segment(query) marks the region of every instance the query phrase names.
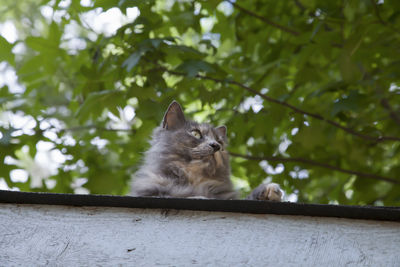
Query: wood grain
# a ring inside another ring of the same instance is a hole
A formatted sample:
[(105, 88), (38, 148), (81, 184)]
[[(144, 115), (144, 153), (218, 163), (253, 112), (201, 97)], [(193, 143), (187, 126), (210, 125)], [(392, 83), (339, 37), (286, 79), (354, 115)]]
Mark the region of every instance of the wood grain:
[(0, 204), (0, 266), (157, 266), (283, 266), (400, 266), (400, 223), (332, 218), (274, 215), (259, 215), (219, 212), (131, 209), (127, 208), (77, 207), (37, 205)]

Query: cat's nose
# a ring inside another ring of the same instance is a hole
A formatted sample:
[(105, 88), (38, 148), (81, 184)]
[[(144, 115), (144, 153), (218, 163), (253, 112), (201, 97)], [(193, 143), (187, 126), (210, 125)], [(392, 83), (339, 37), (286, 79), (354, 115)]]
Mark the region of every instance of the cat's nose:
[(215, 153), (217, 151), (220, 150), (220, 145), (217, 143), (214, 142), (209, 144), (213, 149)]

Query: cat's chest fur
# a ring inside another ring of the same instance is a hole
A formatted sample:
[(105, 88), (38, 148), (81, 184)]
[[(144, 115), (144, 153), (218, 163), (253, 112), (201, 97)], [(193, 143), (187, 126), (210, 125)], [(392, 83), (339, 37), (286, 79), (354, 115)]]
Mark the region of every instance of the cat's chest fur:
[(209, 170), (212, 168), (210, 163), (208, 162), (204, 162), (200, 160), (194, 160), (187, 163), (175, 162), (175, 163), (178, 169), (179, 167), (181, 177), (183, 177), (189, 184), (193, 185), (197, 185), (209, 179), (214, 174), (214, 170)]
[(222, 181), (229, 178), (229, 165), (228, 165), (226, 152), (221, 152), (219, 151), (206, 158), (206, 160), (200, 159), (195, 159), (188, 161), (174, 161), (170, 163), (178, 170), (174, 174), (184, 181), (193, 186), (198, 186), (204, 183), (210, 183), (214, 180), (215, 181)]

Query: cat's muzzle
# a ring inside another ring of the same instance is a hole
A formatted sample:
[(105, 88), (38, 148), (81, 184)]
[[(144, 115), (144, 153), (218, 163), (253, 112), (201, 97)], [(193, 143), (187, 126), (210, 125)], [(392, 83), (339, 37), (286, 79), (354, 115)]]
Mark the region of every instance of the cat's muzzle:
[(206, 145), (198, 148), (191, 151), (191, 154), (192, 158), (197, 159), (207, 158), (208, 157), (213, 155), (221, 149), (221, 146), (217, 143), (211, 143), (208, 145)]
[(220, 146), (218, 143), (214, 142), (215, 143), (211, 143), (210, 142), (209, 147), (210, 145), (214, 152), (215, 152), (219, 151), (221, 147)]

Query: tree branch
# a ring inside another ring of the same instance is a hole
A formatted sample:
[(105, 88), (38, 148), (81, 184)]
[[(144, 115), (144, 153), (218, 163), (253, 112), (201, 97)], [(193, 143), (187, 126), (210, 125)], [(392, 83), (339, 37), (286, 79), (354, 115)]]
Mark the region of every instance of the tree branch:
[(381, 24), (385, 25), (386, 26), (387, 24), (382, 18), (379, 11), (378, 7), (375, 0), (371, 0), (372, 5), (374, 8), (374, 9), (376, 16)]
[[(197, 74), (195, 77), (200, 79), (209, 80), (219, 83), (225, 83), (235, 85), (244, 89), (249, 92), (253, 94), (258, 95), (269, 102), (281, 105), (290, 109), (297, 113), (309, 116), (316, 119), (323, 121), (329, 124), (345, 131), (353, 135), (363, 139), (375, 142), (394, 141), (400, 141), (400, 137), (386, 136), (382, 136), (376, 137), (360, 133), (350, 128), (343, 126), (336, 122), (332, 120), (326, 118), (318, 114), (305, 111), (294, 106), (288, 103), (268, 96), (263, 94), (252, 88), (238, 82), (230, 80), (224, 80), (202, 75)], [(174, 75), (185, 76), (185, 73), (178, 72), (174, 71), (171, 71), (164, 67), (160, 68), (169, 73)]]
[(226, 0), (226, 2), (230, 3), (230, 4), (244, 13), (245, 13), (260, 20), (269, 25), (279, 29), (283, 31), (291, 34), (295, 36), (298, 36), (300, 33), (294, 30), (287, 27), (274, 22), (270, 20), (251, 11), (244, 8), (231, 0)]
[(230, 156), (244, 158), (250, 160), (262, 161), (263, 160), (271, 161), (286, 162), (296, 162), (320, 167), (325, 168), (344, 173), (355, 175), (361, 177), (373, 179), (388, 182), (395, 184), (400, 184), (400, 181), (396, 180), (396, 179), (373, 174), (366, 173), (350, 170), (345, 169), (324, 163), (318, 162), (312, 160), (301, 158), (294, 158), (276, 157), (272, 156), (268, 157), (261, 157), (246, 155), (239, 154), (237, 153), (229, 152)]
[(378, 6), (375, 0), (371, 0), (372, 5), (373, 5), (376, 16), (379, 22), (383, 25), (387, 27), (391, 30), (397, 33), (399, 33), (399, 31), (390, 25), (390, 24), (383, 20), (380, 14)]
[(307, 11), (306, 10), (306, 9), (303, 5), (299, 0), (294, 0), (295, 3), (298, 8), (303, 12)]
[(394, 111), (389, 103), (388, 99), (384, 98), (381, 100), (381, 104), (389, 113), (391, 118), (399, 125), (400, 125), (400, 118), (399, 114), (398, 114)]
[(400, 137), (384, 136), (376, 137), (363, 134), (356, 131), (350, 128), (343, 126), (336, 122), (332, 120), (326, 118), (318, 114), (305, 111), (294, 106), (286, 102), (275, 99), (261, 93), (256, 90), (235, 81), (227, 81), (227, 82), (238, 86), (254, 94), (258, 95), (267, 101), (281, 105), (291, 109), (297, 113), (303, 114), (311, 117), (325, 122), (343, 130), (353, 135), (363, 139), (376, 142), (389, 141), (400, 141)]
[(133, 132), (136, 130), (132, 129), (121, 129), (115, 128), (117, 129), (103, 127), (95, 125), (86, 125), (82, 126), (78, 126), (69, 128), (60, 129), (60, 131), (72, 132), (77, 131), (85, 130), (94, 129), (101, 131), (113, 131), (117, 132), (122, 131), (129, 132)]

